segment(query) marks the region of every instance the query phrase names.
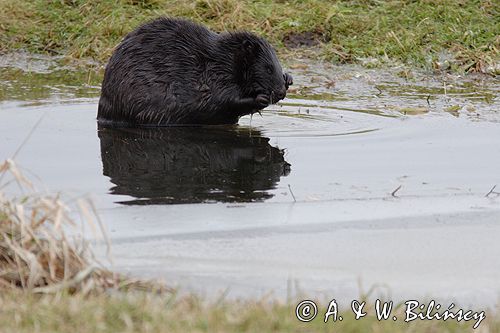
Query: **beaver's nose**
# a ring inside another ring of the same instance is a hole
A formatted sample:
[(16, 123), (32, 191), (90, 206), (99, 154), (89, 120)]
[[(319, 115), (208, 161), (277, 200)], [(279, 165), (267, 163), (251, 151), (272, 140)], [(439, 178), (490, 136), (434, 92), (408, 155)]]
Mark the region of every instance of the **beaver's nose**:
[(293, 79), (291, 75), (287, 73), (284, 73), (283, 76), (285, 82), (285, 86), (287, 90), (290, 85), (293, 85)]

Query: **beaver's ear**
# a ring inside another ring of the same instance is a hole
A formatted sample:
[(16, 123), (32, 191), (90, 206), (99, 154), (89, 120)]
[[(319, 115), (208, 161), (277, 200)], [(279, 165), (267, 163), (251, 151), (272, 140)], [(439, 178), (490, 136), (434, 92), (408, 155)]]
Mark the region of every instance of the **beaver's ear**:
[(244, 39), (241, 43), (239, 49), (237, 53), (237, 62), (245, 69), (252, 67), (255, 62), (258, 55), (259, 49), (259, 45), (252, 40)]
[(242, 41), (242, 46), (241, 50), (242, 50), (244, 54), (249, 55), (255, 56), (258, 51), (258, 45), (252, 41), (247, 39), (246, 39)]
[(234, 62), (237, 68), (237, 74), (245, 76), (255, 62), (257, 55), (259, 46), (251, 40), (245, 39), (240, 42), (239, 49), (235, 54)]
[(235, 74), (237, 79), (240, 84), (245, 84), (250, 82), (251, 74), (253, 66), (256, 61), (260, 47), (258, 43), (254, 41), (252, 37), (245, 33), (243, 33), (234, 35), (237, 41), (237, 48), (234, 54), (234, 66)]

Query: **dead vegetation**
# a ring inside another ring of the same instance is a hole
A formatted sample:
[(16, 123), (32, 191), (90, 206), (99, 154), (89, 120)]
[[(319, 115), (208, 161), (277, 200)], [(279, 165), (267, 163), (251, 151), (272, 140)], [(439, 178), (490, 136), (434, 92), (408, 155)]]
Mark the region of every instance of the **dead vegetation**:
[[(64, 204), (59, 196), (41, 195), (37, 194), (29, 180), (25, 178), (12, 160), (6, 160), (0, 166), (0, 289), (19, 289), (31, 292), (48, 294), (61, 292), (86, 294), (106, 292), (110, 289), (123, 290), (135, 289), (163, 291), (168, 290), (160, 284), (129, 279), (119, 274), (109, 271), (97, 262), (86, 240), (79, 236), (69, 236), (68, 232), (82, 226), (71, 217), (69, 207)], [(94, 206), (89, 200), (77, 200), (77, 209), (82, 219), (81, 223), (88, 225), (95, 235), (107, 241), (104, 229), (97, 216)], [(4, 190), (18, 184), (21, 194), (18, 198), (7, 195)]]

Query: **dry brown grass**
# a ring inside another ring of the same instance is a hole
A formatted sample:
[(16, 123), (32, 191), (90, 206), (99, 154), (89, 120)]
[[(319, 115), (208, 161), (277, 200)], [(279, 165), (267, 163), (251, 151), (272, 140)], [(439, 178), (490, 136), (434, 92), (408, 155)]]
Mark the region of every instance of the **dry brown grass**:
[[(60, 292), (89, 294), (102, 292), (112, 289), (141, 289), (165, 291), (165, 287), (156, 283), (129, 279), (106, 269), (97, 262), (87, 242), (80, 236), (68, 237), (68, 230), (77, 228), (78, 224), (70, 216), (70, 210), (58, 196), (40, 195), (35, 192), (33, 186), (23, 175), (12, 160), (6, 160), (0, 166), (0, 289), (20, 289), (35, 293), (56, 293)], [(95, 234), (106, 240), (106, 235), (91, 201), (80, 199), (76, 205), (84, 223), (89, 225)], [(20, 197), (8, 196), (3, 190), (16, 182), (23, 193)]]

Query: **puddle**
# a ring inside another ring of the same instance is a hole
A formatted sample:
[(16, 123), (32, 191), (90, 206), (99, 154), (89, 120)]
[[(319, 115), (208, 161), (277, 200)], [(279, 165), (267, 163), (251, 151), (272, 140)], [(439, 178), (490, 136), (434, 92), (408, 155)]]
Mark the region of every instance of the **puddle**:
[(500, 182), (500, 115), (499, 82), (496, 78), (480, 76), (461, 77), (413, 72), (402, 79), (399, 68), (383, 71), (351, 66), (334, 66), (318, 63), (300, 63), (292, 67), (295, 84), (287, 99), (257, 115), (242, 118), (238, 126), (148, 129), (99, 129), (95, 120), (99, 90), (97, 74), (61, 67), (57, 59), (0, 58), (0, 158), (11, 157), (38, 124), (15, 158), (27, 175), (35, 177), (38, 188), (60, 193), (68, 200), (89, 195), (94, 201), (114, 243), (115, 269), (137, 275), (165, 277), (169, 283), (210, 295), (229, 288), (229, 296), (256, 297), (272, 290), (277, 297), (289, 295), (291, 283), (303, 292), (346, 300), (360, 296), (359, 280), (367, 290), (375, 284), (386, 284), (395, 300), (411, 297), (432, 297), (488, 306), (498, 300), (500, 268), (493, 264), (500, 253), (496, 235), (500, 232), (500, 196), (488, 192)]
[(55, 101), (60, 102), (70, 102), (74, 103), (76, 99), (87, 99), (94, 98), (100, 94), (100, 83), (96, 74), (91, 72), (83, 73), (67, 69), (57, 70), (48, 73), (32, 72), (27, 72), (18, 68), (0, 68), (1, 77), (0, 88), (0, 102), (5, 102), (14, 100), (19, 101), (25, 101), (27, 106), (32, 105), (49, 104)]

